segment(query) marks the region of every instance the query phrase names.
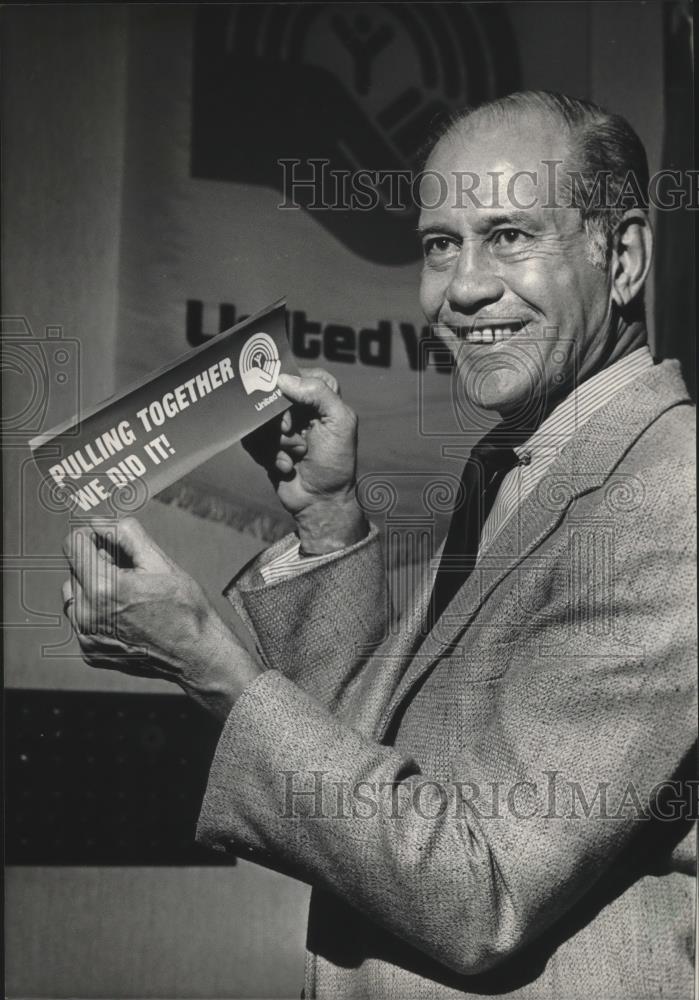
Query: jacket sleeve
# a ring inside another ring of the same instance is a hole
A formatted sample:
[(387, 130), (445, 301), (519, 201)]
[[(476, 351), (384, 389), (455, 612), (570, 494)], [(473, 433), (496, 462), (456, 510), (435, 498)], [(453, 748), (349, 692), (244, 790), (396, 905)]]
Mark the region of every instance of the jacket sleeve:
[[(273, 668), (259, 677), (240, 697), (225, 724), (212, 766), (198, 829), (200, 843), (277, 865), (337, 895), (400, 938), (463, 975), (491, 968), (551, 926), (609, 871), (615, 859), (648, 825), (662, 788), (676, 773), (696, 737), (695, 608), (693, 518), (683, 517), (687, 531), (658, 532), (647, 546), (617, 544), (613, 599), (614, 632), (607, 630), (609, 610), (595, 593), (596, 578), (582, 582), (587, 627), (577, 630), (564, 592), (553, 592), (545, 615), (510, 666), (485, 738), (474, 744), (466, 736), (454, 747), (448, 782), (424, 772), (414, 756), (373, 741), (330, 712), (313, 691)], [(499, 790), (499, 809), (483, 793), (494, 786)]]
[(390, 607), (379, 532), (373, 525), (366, 538), (297, 575), (266, 584), (259, 569), (264, 562), (273, 560), (293, 541), (294, 535), (282, 539), (241, 571), (224, 592), (254, 638), (257, 650), (265, 666), (279, 671), (330, 709), (338, 709), (343, 697), (386, 632)]

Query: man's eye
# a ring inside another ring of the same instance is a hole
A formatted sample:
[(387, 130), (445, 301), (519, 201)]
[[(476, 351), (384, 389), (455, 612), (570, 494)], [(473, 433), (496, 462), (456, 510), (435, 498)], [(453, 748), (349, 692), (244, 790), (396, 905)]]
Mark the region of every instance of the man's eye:
[(513, 247), (522, 244), (528, 240), (528, 234), (516, 228), (499, 229), (493, 236), (493, 244), (497, 247), (504, 248)]
[(433, 257), (442, 256), (448, 253), (455, 248), (454, 240), (449, 237), (432, 237), (423, 241), (423, 252), (425, 257)]

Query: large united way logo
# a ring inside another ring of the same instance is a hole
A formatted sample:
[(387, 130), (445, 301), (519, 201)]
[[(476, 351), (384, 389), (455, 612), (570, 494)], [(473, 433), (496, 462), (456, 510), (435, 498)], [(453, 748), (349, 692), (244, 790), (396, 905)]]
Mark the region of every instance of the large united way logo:
[[(399, 265), (416, 260), (420, 252), (415, 233), (418, 211), (414, 197), (408, 197), (400, 179), (419, 168), (419, 153), (429, 135), (450, 112), (520, 87), (517, 53), (505, 4), (372, 4), (275, 4), (201, 5), (197, 11), (194, 52), (191, 176), (279, 189), (282, 204), (290, 199), (309, 213), (355, 254), (378, 264)], [(356, 177), (364, 177), (365, 196), (350, 204)], [(372, 188), (371, 210), (357, 211), (368, 206), (370, 178), (381, 178)]]

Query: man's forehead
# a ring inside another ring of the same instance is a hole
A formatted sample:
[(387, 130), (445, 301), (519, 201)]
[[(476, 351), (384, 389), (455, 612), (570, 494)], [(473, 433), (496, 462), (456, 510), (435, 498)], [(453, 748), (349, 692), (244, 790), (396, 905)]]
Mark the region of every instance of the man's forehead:
[(520, 200), (518, 190), (529, 192), (527, 201), (550, 202), (551, 181), (558, 179), (558, 166), (567, 163), (570, 152), (570, 141), (567, 129), (549, 116), (526, 113), (516, 118), (512, 117), (469, 121), (454, 128), (438, 142), (428, 160), (420, 188), (421, 202), (426, 207), (434, 205), (447, 188), (452, 195), (469, 191), (478, 192), (483, 203), (497, 205), (507, 201), (508, 188), (516, 203)]
[(555, 228), (569, 223), (553, 218), (561, 214), (556, 208), (569, 205), (566, 180), (570, 155), (569, 131), (550, 116), (526, 113), (517, 117), (469, 121), (453, 129), (437, 143), (426, 165), (419, 189), (421, 209), (419, 229), (431, 228), (460, 214), (470, 225), (476, 219), (479, 227), (491, 224), (504, 214), (511, 216), (513, 225), (527, 216), (532, 223), (553, 224)]
[(566, 125), (553, 115), (533, 111), (494, 117), (477, 116), (453, 127), (435, 146), (430, 157), (430, 163), (450, 165), (452, 169), (471, 170), (480, 169), (486, 174), (489, 170), (508, 169), (513, 172), (534, 169), (540, 164), (555, 159), (566, 161), (570, 151), (570, 134)]

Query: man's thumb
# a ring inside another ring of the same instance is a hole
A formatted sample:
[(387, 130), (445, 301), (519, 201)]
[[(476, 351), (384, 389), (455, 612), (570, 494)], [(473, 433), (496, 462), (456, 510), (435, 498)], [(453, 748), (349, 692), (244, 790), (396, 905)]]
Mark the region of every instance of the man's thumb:
[(322, 417), (329, 417), (338, 416), (343, 406), (342, 402), (339, 397), (322, 379), (315, 377), (303, 377), (283, 373), (278, 376), (277, 384), (284, 394), (293, 402), (312, 407)]

